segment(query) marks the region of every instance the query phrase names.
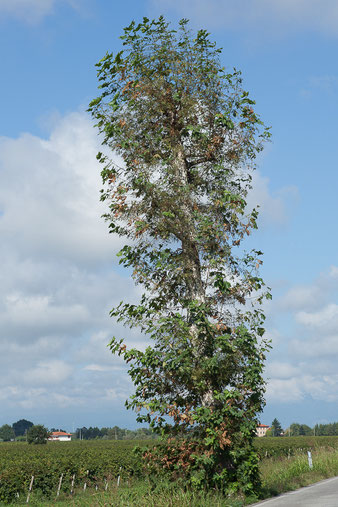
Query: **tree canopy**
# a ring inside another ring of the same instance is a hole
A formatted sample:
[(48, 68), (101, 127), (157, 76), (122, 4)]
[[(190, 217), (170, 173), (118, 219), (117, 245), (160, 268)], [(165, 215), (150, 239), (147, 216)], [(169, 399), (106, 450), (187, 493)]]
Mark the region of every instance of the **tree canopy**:
[(314, 430), (312, 429), (307, 425), (306, 424), (292, 423), (290, 426), (289, 431), (289, 435), (292, 436), (307, 436), (312, 435), (314, 434)]
[(15, 438), (15, 434), (13, 429), (10, 425), (6, 424), (4, 424), (4, 425), (0, 427), (0, 439), (4, 441), (9, 441)]
[(204, 29), (194, 36), (189, 32), (187, 20), (182, 19), (176, 31), (161, 17), (153, 22), (144, 17), (142, 24), (133, 22), (124, 30), (122, 50), (115, 55), (109, 53), (97, 64), (101, 93), (89, 106), (103, 140), (103, 148), (96, 158), (103, 164), (102, 176), (104, 185), (100, 199), (109, 203), (109, 211), (105, 216), (111, 232), (126, 238), (127, 243), (119, 253), (121, 265), (131, 269), (135, 283), (144, 287), (139, 305), (122, 302), (110, 314), (130, 327), (137, 326), (152, 340), (153, 345), (142, 351), (128, 348), (122, 339), (114, 338), (110, 345), (112, 351), (125, 357), (136, 391), (126, 405), (137, 411), (139, 422), (148, 422), (164, 435), (183, 439), (179, 446), (168, 441), (162, 449), (146, 455), (150, 462), (166, 463), (165, 468), (177, 477), (179, 468), (194, 485), (218, 485), (252, 491), (259, 483), (257, 461), (252, 445), (257, 423), (256, 414), (262, 410), (264, 399), (263, 362), (268, 345), (263, 336), (264, 315), (260, 307), (264, 297), (271, 297), (258, 273), (262, 252), (255, 250), (246, 253), (240, 244), (257, 226), (257, 210), (248, 210), (246, 201), (256, 157), (269, 133), (254, 110), (255, 103), (243, 89), (240, 71), (225, 71), (220, 62), (220, 51)]
[(23, 436), (30, 427), (34, 424), (30, 421), (23, 419), (21, 419), (14, 423), (13, 424), (12, 426), (16, 436)]
[(271, 428), (272, 436), (277, 437), (282, 435), (283, 431), (282, 426), (281, 428), (281, 424), (276, 418), (272, 421), (271, 426)]
[(42, 425), (34, 425), (29, 428), (29, 429), (27, 433), (27, 442), (30, 444), (46, 444), (49, 434), (49, 430)]

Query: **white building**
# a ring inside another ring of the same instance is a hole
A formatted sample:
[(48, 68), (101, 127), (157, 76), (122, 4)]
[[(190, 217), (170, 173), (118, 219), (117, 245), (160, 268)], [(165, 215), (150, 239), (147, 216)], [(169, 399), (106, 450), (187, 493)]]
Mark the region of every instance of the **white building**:
[(52, 432), (49, 437), (48, 440), (53, 441), (71, 441), (71, 438), (72, 434), (61, 431), (54, 431), (56, 432)]
[(267, 434), (265, 433), (271, 428), (267, 425), (261, 424), (259, 424), (256, 429), (256, 435), (259, 437), (263, 437)]

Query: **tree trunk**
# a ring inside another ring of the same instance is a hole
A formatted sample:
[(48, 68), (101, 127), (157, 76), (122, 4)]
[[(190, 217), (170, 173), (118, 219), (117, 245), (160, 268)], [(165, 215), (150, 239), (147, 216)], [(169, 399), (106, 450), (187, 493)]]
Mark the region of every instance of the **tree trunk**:
[[(182, 253), (185, 258), (187, 292), (191, 301), (196, 301), (199, 303), (205, 303), (205, 289), (201, 274), (201, 267), (199, 251), (196, 239), (194, 220), (192, 212), (192, 202), (183, 202), (181, 210), (183, 213), (185, 221), (184, 227), (185, 231), (183, 237), (179, 238), (182, 246)], [(182, 146), (178, 148), (174, 167), (176, 179), (178, 186), (184, 186), (188, 185), (188, 169)], [(196, 359), (200, 359), (204, 353), (204, 343), (199, 339), (198, 327), (194, 323), (192, 318), (188, 313), (188, 318), (191, 322), (190, 330), (191, 342), (193, 346)], [(206, 391), (201, 398), (201, 402), (202, 406), (212, 406), (214, 403), (213, 393), (211, 387), (206, 385)]]

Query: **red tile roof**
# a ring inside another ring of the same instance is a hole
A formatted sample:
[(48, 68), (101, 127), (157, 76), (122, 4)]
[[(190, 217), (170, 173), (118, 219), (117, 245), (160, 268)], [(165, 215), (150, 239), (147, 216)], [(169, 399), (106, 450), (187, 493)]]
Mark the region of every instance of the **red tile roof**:
[(73, 434), (69, 433), (68, 433), (60, 431), (55, 431), (57, 432), (52, 432), (51, 435), (54, 436), (70, 436)]

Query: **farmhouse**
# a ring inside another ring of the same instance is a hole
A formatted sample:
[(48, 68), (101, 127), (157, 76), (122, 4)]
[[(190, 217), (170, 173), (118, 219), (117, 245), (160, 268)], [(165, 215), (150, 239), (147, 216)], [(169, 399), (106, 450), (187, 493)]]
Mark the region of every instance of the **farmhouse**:
[(48, 438), (48, 440), (53, 441), (71, 441), (71, 438), (72, 434), (61, 431), (54, 431), (56, 432), (52, 432)]
[(256, 429), (256, 434), (258, 437), (262, 437), (266, 435), (266, 432), (271, 428), (267, 425), (261, 424), (259, 424)]

